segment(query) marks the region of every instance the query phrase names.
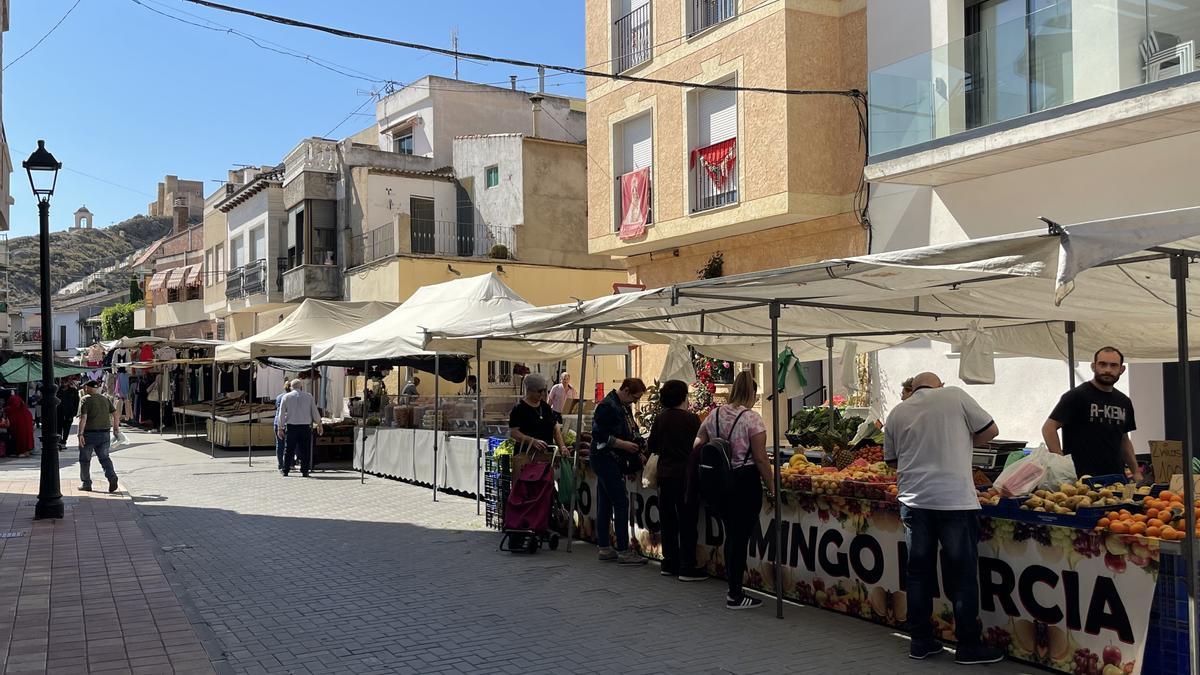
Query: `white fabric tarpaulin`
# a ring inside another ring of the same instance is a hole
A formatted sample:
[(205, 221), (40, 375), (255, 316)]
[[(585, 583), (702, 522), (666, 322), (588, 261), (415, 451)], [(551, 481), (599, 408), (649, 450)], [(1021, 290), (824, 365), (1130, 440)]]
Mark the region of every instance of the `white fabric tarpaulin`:
[[(435, 332), (428, 348), (467, 343), (475, 338), (579, 340), (582, 328), (590, 328), (594, 343), (664, 344), (681, 339), (708, 356), (744, 361), (770, 362), (770, 324), (766, 302), (780, 302), (779, 349), (788, 346), (804, 361), (826, 358), (826, 337), (835, 337), (834, 353), (839, 356), (842, 343), (852, 338), (861, 354), (922, 337), (948, 341), (973, 323), (993, 333), (997, 353), (1062, 359), (1065, 343), (1049, 336), (1067, 321), (1077, 322), (1077, 345), (1122, 344), (1132, 360), (1172, 360), (1176, 351), (1174, 285), (1162, 247), (1200, 252), (1200, 207), (1106, 220), (975, 240), (837, 260), (682, 284), (672, 287), (521, 311)], [(1191, 342), (1200, 348), (1200, 331), (1193, 331)]]
[(395, 303), (371, 301), (367, 302), (347, 302), (306, 299), (296, 310), (275, 325), (256, 334), (216, 348), (215, 360), (219, 362), (235, 362), (267, 357), (309, 358), (312, 344), (352, 331), (385, 315), (396, 307)]
[[(426, 332), (454, 330), (457, 326), (533, 308), (494, 273), (480, 275), (422, 287), (390, 313), (356, 330), (323, 340), (313, 345), (310, 355), (314, 363), (360, 364), (366, 361), (384, 361), (415, 357), (432, 357), (436, 351), (425, 348)], [(519, 349), (500, 342), (485, 346), (483, 360), (508, 360), (538, 362), (551, 362), (566, 358), (562, 354), (577, 347), (547, 344), (545, 349)], [(438, 348), (437, 353), (475, 356), (475, 341), (466, 341), (446, 349)]]

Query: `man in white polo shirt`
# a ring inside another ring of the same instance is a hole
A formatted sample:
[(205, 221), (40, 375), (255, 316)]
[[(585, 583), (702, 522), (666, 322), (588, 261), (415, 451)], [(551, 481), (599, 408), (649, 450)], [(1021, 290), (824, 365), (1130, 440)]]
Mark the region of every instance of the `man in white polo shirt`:
[(280, 400), (279, 422), (277, 432), (277, 436), (285, 441), (285, 449), (282, 470), (283, 476), (287, 476), (298, 455), (300, 462), (302, 477), (308, 477), (311, 469), (312, 451), (312, 429), (315, 424), (319, 435), (323, 433), (323, 428), (321, 414), (311, 394), (304, 390), (304, 380), (294, 379), (291, 383), (291, 391), (283, 396)]
[(931, 623), (933, 596), (936, 590), (939, 542), (945, 563), (946, 596), (953, 604), (957, 643), (956, 662), (962, 664), (994, 663), (1003, 659), (1003, 652), (982, 645), (979, 618), (978, 563), (979, 503), (972, 477), (972, 449), (995, 438), (999, 431), (991, 416), (966, 392), (956, 387), (945, 387), (934, 373), (921, 373), (913, 378), (913, 393), (890, 412), (885, 426), (884, 459), (897, 469), (898, 494), (908, 549), (907, 582), (908, 617), (911, 636), (910, 659), (924, 659), (942, 652), (944, 646), (934, 637)]

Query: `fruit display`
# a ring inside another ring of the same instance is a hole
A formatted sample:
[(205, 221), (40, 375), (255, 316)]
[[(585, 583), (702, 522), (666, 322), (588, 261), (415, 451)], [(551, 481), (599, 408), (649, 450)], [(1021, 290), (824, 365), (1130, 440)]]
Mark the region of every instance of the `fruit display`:
[(860, 448), (854, 452), (854, 458), (863, 460), (870, 464), (884, 461), (882, 446), (876, 445), (868, 445)]
[[(1163, 491), (1156, 496), (1144, 495), (1141, 504), (1141, 513), (1134, 513), (1127, 509), (1116, 510), (1109, 512), (1097, 522), (1096, 529), (1116, 534), (1128, 534), (1156, 538), (1169, 541), (1185, 539), (1186, 535), (1185, 507), (1182, 496), (1170, 491)], [(1200, 522), (1200, 500), (1196, 500), (1193, 505), (1193, 513), (1196, 520)], [(1200, 538), (1200, 527), (1196, 527), (1195, 534)]]
[[(1073, 484), (1061, 483), (1056, 491), (1044, 490), (1037, 490), (1020, 505), (1021, 509), (1060, 514), (1075, 514), (1080, 508), (1110, 507), (1131, 503), (1138, 489), (1134, 486), (1088, 484), (1083, 478)], [(1140, 494), (1148, 494), (1149, 487), (1140, 489), (1146, 491)]]
[(821, 466), (808, 461), (802, 454), (795, 454), (782, 469), (782, 481), (786, 489), (820, 495), (837, 495), (880, 500), (893, 500), (895, 495), (894, 485), (896, 472), (884, 462), (869, 463), (863, 459), (854, 459), (842, 469), (832, 466)]

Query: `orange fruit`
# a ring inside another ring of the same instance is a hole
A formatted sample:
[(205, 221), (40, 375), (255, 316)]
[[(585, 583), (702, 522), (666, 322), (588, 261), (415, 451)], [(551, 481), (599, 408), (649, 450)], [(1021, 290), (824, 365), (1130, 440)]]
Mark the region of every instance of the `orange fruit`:
[(1100, 518), (1097, 523), (1097, 527), (1104, 528), (1109, 526), (1111, 522), (1109, 518)]
[(1110, 524), (1109, 528), (1113, 533), (1124, 534), (1129, 531), (1129, 525), (1123, 521), (1117, 521)]
[(1154, 537), (1156, 538), (1161, 536), (1161, 530), (1159, 526), (1152, 526), (1147, 527), (1145, 534), (1149, 537)]
[(1160, 535), (1162, 539), (1169, 540), (1173, 540), (1177, 531), (1173, 527), (1169, 526), (1164, 526), (1160, 531)]
[(1125, 509), (1119, 510), (1119, 514), (1124, 517), (1129, 517), (1133, 514), (1131, 512)]
[(1133, 520), (1138, 523), (1142, 523), (1146, 522), (1147, 518), (1146, 514), (1137, 514), (1133, 516)]
[(1159, 494), (1159, 500), (1169, 500), (1177, 496), (1172, 492), (1168, 490), (1165, 490)]
[(1159, 509), (1151, 507), (1145, 513), (1148, 518), (1152, 519), (1156, 518), (1159, 514)]
[(1163, 521), (1157, 518), (1150, 518), (1147, 523), (1149, 526), (1160, 527), (1160, 528), (1164, 525)]
[(1108, 512), (1107, 517), (1110, 521), (1115, 521), (1120, 519), (1120, 515), (1117, 512), (1113, 511), (1112, 512)]
[(1142, 522), (1135, 522), (1129, 527), (1129, 531), (1131, 534), (1138, 535), (1143, 534), (1147, 529), (1146, 525)]

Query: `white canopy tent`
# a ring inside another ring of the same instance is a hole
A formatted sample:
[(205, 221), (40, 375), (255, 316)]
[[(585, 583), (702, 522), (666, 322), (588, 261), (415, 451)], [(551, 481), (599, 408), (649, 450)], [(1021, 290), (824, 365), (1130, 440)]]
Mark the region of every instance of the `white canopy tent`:
[(385, 315), (397, 307), (395, 303), (374, 301), (362, 302), (348, 302), (305, 299), (298, 308), (275, 325), (251, 336), (217, 347), (215, 358), (220, 363), (242, 362), (255, 359), (270, 357), (308, 358), (314, 344), (357, 329)]
[[(859, 353), (922, 336), (945, 339), (974, 325), (992, 331), (1001, 352), (1053, 358), (1073, 357), (1076, 335), (1088, 346), (1119, 343), (1133, 359), (1179, 361), (1181, 410), (1192, 411), (1191, 388), (1186, 365), (1196, 345), (1188, 326), (1198, 316), (1187, 308), (1189, 264), (1200, 257), (1200, 207), (1063, 226), (1047, 221), (1049, 229), (825, 262), (697, 282), (587, 302), (526, 310), (433, 333), (427, 347), (441, 350), (465, 340), (573, 340), (588, 344), (634, 339), (646, 342), (683, 341), (708, 355), (771, 363), (773, 383), (778, 377), (776, 354), (789, 345), (801, 360), (833, 356), (840, 341), (855, 340)], [(1196, 636), (1195, 523), (1191, 509), (1185, 509), (1187, 521), (1184, 552), (1187, 568), (1193, 673), (1200, 658)], [(1194, 501), (1191, 462), (1184, 461), (1185, 504)], [(780, 445), (778, 395), (772, 398), (774, 447)], [(1191, 415), (1186, 413), (1182, 443), (1194, 455)], [(776, 495), (780, 488), (779, 457), (776, 452)], [(782, 617), (782, 594), (777, 594), (777, 613)]]

